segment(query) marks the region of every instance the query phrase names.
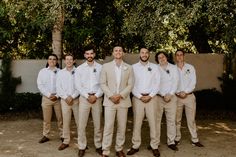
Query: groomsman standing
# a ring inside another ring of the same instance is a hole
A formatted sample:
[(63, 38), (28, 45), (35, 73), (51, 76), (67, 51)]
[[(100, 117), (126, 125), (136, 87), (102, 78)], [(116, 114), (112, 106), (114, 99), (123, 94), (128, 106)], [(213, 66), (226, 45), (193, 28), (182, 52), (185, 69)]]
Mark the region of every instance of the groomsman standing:
[(62, 144), (59, 146), (58, 150), (63, 150), (69, 146), (70, 140), (70, 126), (72, 114), (73, 111), (73, 113), (77, 127), (78, 129), (78, 113), (79, 101), (78, 97), (79, 95), (79, 91), (75, 89), (74, 81), (75, 77), (75, 70), (76, 68), (74, 66), (75, 60), (72, 54), (66, 54), (65, 59), (65, 65), (67, 66), (58, 73), (56, 88), (57, 86), (57, 92), (58, 94), (61, 98), (62, 111), (63, 119), (63, 136), (64, 140)]
[(79, 157), (83, 157), (84, 156), (87, 145), (86, 131), (86, 127), (88, 122), (90, 112), (91, 110), (93, 120), (94, 128), (94, 143), (96, 148), (96, 152), (100, 155), (102, 155), (102, 130), (101, 126), (102, 106), (102, 97), (103, 93), (100, 87), (100, 81), (99, 83), (101, 68), (102, 68), (101, 64), (97, 63), (94, 59), (95, 57), (95, 53), (92, 47), (89, 47), (85, 49), (84, 56), (86, 60), (86, 62), (81, 65), (77, 67), (76, 72), (75, 84), (77, 89), (80, 93), (80, 99), (79, 97), (80, 102), (79, 109), (79, 118), (78, 139), (79, 151), (78, 155)]
[(157, 114), (155, 110), (157, 103), (157, 97), (156, 95), (159, 89), (160, 83), (160, 73), (158, 68), (157, 65), (149, 62), (150, 53), (148, 49), (144, 48), (140, 48), (140, 61), (132, 66), (134, 71), (134, 76), (135, 80), (134, 87), (132, 91), (133, 95), (134, 95), (132, 99), (133, 107), (134, 118), (133, 123), (133, 134), (132, 141), (133, 145), (131, 149), (128, 151), (127, 155), (132, 155), (139, 151), (139, 148), (141, 144), (141, 133), (142, 123), (145, 116), (146, 115), (149, 124), (150, 130), (150, 140), (151, 138), (150, 144), (153, 154), (155, 157), (159, 157), (160, 155), (158, 148), (158, 142), (156, 130), (156, 114)]
[(187, 118), (187, 124), (191, 137), (192, 145), (200, 147), (204, 147), (203, 146), (199, 141), (197, 134), (196, 121), (195, 123), (196, 107), (196, 99), (193, 93), (196, 83), (196, 77), (195, 68), (191, 65), (185, 62), (184, 59), (185, 54), (183, 50), (177, 50), (175, 54), (176, 63), (180, 79), (176, 94), (177, 96), (177, 111), (176, 120), (177, 134), (175, 140), (176, 145), (178, 144), (181, 138), (181, 124), (183, 109), (185, 110), (186, 120)]
[(39, 90), (42, 95), (42, 105), (41, 103), (43, 114), (43, 136), (39, 141), (39, 143), (44, 143), (48, 141), (49, 141), (49, 135), (51, 127), (51, 120), (52, 114), (54, 109), (57, 121), (59, 132), (60, 139), (63, 140), (62, 135), (62, 114), (60, 100), (58, 99), (59, 97), (56, 91), (56, 83), (57, 73), (60, 71), (58, 61), (58, 57), (54, 54), (50, 54), (47, 61), (46, 68), (41, 69), (38, 75), (37, 80), (37, 85)]
[(158, 52), (155, 57), (156, 61), (157, 61), (160, 72), (161, 73), (160, 88), (157, 101), (158, 101), (157, 108), (157, 125), (158, 143), (160, 143), (161, 128), (161, 124), (163, 112), (165, 112), (167, 128), (167, 143), (169, 148), (173, 150), (177, 151), (178, 149), (175, 144), (176, 128), (176, 122), (175, 124), (176, 119), (177, 99), (175, 95), (177, 88), (179, 78), (178, 76), (178, 72), (176, 66), (172, 64), (167, 61), (167, 54), (163, 52)]
[(123, 61), (124, 52), (122, 46), (115, 46), (113, 49), (113, 54), (114, 60), (110, 62), (103, 65), (102, 68), (100, 81), (102, 89), (104, 93), (104, 100), (103, 104), (105, 107), (105, 124), (104, 128), (102, 145), (103, 153), (102, 157), (108, 157), (110, 153), (110, 149), (112, 142), (112, 140), (114, 129), (115, 118), (117, 118), (117, 128), (116, 143), (115, 147), (116, 151), (116, 156), (121, 157), (125, 157), (125, 153), (123, 151), (123, 146), (125, 141), (125, 137), (127, 118), (128, 108), (131, 107), (130, 93), (133, 87), (134, 81), (134, 76), (133, 72), (132, 67)]

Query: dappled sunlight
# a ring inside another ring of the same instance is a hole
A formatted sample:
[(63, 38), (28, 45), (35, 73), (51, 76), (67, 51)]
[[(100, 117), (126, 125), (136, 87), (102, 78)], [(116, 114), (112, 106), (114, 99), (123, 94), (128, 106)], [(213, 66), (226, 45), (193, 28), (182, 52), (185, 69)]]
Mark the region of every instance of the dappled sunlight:
[(235, 125), (232, 121), (231, 125), (230, 123), (218, 122), (214, 122), (216, 123), (211, 123), (206, 126), (203, 125), (201, 126), (196, 127), (199, 129), (197, 130), (211, 130), (214, 132), (212, 133), (218, 134), (222, 134), (231, 136), (236, 137), (236, 128), (234, 127)]

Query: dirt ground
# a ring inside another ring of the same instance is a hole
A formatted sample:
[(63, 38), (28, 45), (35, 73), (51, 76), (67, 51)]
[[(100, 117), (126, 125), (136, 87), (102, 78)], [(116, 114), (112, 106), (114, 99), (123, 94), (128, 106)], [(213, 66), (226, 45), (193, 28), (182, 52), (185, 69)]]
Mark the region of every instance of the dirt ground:
[[(17, 120), (0, 120), (0, 157), (77, 157), (78, 151), (76, 141), (76, 130), (74, 122), (72, 120), (71, 133), (72, 140), (70, 144), (70, 147), (62, 151), (57, 150), (60, 144), (60, 140), (59, 139), (55, 121), (53, 121), (51, 134), (49, 143), (39, 144), (38, 141), (41, 137), (42, 125), (42, 119)], [(181, 142), (179, 146), (179, 151), (175, 152), (169, 149), (166, 144), (166, 125), (163, 120), (162, 131), (161, 144), (159, 149), (162, 157), (236, 157), (236, 122), (228, 120), (199, 120), (197, 122), (199, 138), (205, 146), (204, 148), (193, 147), (190, 143), (190, 137), (186, 126), (186, 122), (183, 123), (182, 133), (183, 135)], [(144, 121), (142, 131), (142, 144), (139, 152), (132, 156), (135, 157), (153, 157), (152, 153), (147, 148), (149, 141), (149, 130), (147, 121)], [(100, 157), (95, 153), (95, 149), (93, 143), (93, 128), (91, 118), (90, 119), (87, 130), (88, 144), (89, 149), (86, 152), (85, 157)], [(131, 145), (132, 125), (132, 117), (130, 117), (127, 126), (127, 130), (125, 148), (125, 153)], [(113, 144), (110, 157), (114, 157), (115, 155), (114, 144)]]

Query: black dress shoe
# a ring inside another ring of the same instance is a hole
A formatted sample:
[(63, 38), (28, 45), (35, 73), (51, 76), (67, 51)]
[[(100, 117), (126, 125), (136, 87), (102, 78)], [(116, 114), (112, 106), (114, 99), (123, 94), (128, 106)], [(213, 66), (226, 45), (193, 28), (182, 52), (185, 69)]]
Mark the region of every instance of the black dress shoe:
[(69, 148), (69, 144), (66, 144), (62, 143), (58, 148), (58, 150), (63, 150), (67, 148), (68, 146)]
[(158, 157), (160, 157), (160, 153), (158, 149), (152, 149), (153, 155), (153, 156)]
[(204, 145), (203, 145), (199, 142), (192, 142), (192, 145), (195, 146), (200, 147), (204, 147)]
[(179, 141), (174, 141), (176, 146), (181, 142)]
[(119, 157), (126, 157), (125, 152), (124, 154), (123, 150), (116, 152), (116, 156)]
[(96, 152), (100, 155), (102, 155), (102, 147), (98, 148), (96, 148)]
[(175, 151), (178, 151), (178, 149), (175, 144), (171, 144), (167, 146), (169, 147), (169, 148)]
[(83, 157), (85, 153), (85, 148), (84, 150), (80, 149), (78, 153), (78, 157)]
[(140, 150), (138, 149), (131, 148), (127, 153), (127, 155), (132, 155), (138, 152)]
[(39, 143), (44, 143), (48, 141), (50, 141), (48, 140), (50, 139), (45, 136), (43, 136), (39, 141)]

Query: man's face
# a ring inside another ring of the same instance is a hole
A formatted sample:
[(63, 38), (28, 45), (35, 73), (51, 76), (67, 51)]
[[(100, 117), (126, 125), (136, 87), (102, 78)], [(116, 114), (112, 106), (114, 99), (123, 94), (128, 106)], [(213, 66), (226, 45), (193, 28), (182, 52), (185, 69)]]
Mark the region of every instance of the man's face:
[(165, 55), (162, 53), (161, 52), (158, 56), (158, 61), (160, 65), (165, 65), (167, 63), (167, 59)]
[(95, 54), (93, 50), (92, 49), (90, 50), (85, 51), (84, 56), (88, 62), (93, 62), (94, 58), (95, 58)]
[(144, 48), (143, 48), (141, 49), (140, 50), (140, 60), (143, 62), (147, 62), (149, 60), (150, 54), (148, 49)]
[(48, 58), (48, 62), (47, 60), (49, 67), (55, 67), (57, 63), (57, 58), (54, 56), (49, 56)]
[(74, 58), (72, 57), (74, 56), (66, 56), (65, 59), (65, 64), (67, 68), (69, 68), (73, 67), (73, 65), (75, 62)]
[(176, 62), (183, 62), (184, 60), (184, 53), (181, 51), (177, 51), (175, 55)]
[(113, 48), (113, 53), (114, 59), (122, 59), (123, 55), (124, 55), (123, 48), (119, 46), (117, 46)]

